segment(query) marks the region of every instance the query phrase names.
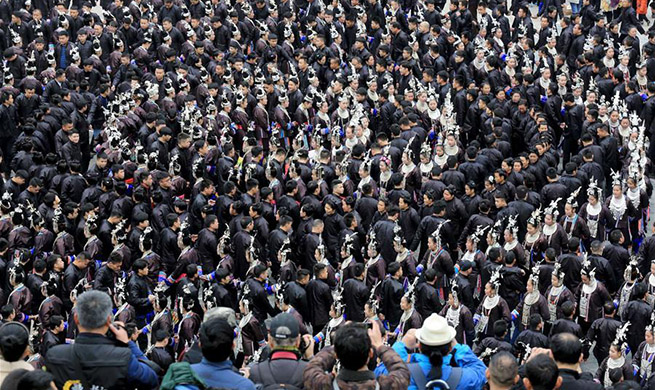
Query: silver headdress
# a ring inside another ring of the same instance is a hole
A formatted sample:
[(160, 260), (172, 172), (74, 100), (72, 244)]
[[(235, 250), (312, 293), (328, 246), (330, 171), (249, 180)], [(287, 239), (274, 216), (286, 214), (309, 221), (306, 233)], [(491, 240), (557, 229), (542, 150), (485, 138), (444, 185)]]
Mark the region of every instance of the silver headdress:
[(441, 246), (441, 230), (446, 224), (450, 222), (449, 220), (446, 220), (440, 224), (430, 236), (431, 237), (433, 238), (436, 243), (438, 247)]
[(556, 262), (553, 267), (553, 272), (552, 274), (556, 276), (558, 280), (562, 281), (565, 275), (565, 274), (561, 267), (561, 263), (560, 262)]
[(366, 249), (376, 251), (374, 252), (379, 253), (378, 248), (378, 243), (377, 241), (375, 231), (371, 230), (368, 236), (368, 245)]
[(491, 275), (489, 282), (493, 287), (496, 291), (498, 289), (501, 283), (502, 279), (502, 275), (500, 271), (501, 267), (496, 267), (498, 268), (494, 269)]
[(596, 268), (592, 266), (591, 262), (588, 258), (587, 253), (584, 254), (584, 259), (582, 264), (581, 275), (583, 275), (587, 276), (591, 279), (595, 279), (595, 276)]
[(518, 229), (517, 220), (518, 216), (516, 215), (510, 215), (508, 219), (508, 223), (505, 229), (509, 231), (512, 235), (512, 236), (516, 238), (518, 233)]
[(545, 208), (544, 213), (544, 215), (552, 215), (555, 220), (559, 214), (558, 205), (558, 203), (563, 199), (560, 197), (551, 202), (549, 206)]
[(478, 244), (483, 237), (485, 237), (485, 233), (488, 232), (486, 231), (492, 227), (488, 225), (487, 226), (477, 225), (476, 230), (470, 237), (473, 243)]
[(621, 172), (619, 171), (611, 170), (612, 185), (613, 187), (616, 186), (623, 187), (621, 179)]
[(633, 279), (633, 273), (637, 273), (635, 279), (638, 279), (640, 276), (639, 268), (638, 267), (639, 261), (639, 257), (634, 255), (632, 255), (629, 262), (624, 271), (624, 279), (626, 282), (634, 280)]
[(123, 243), (127, 238), (127, 234), (126, 225), (124, 221), (120, 221), (112, 231), (111, 233), (112, 239), (114, 239), (119, 243)]
[(229, 225), (228, 225), (225, 231), (218, 241), (217, 250), (217, 255), (222, 256), (228, 253), (229, 253), (230, 249), (231, 241), (230, 236), (231, 238), (231, 231)]
[(398, 224), (396, 224), (393, 229), (394, 237), (393, 239), (394, 243), (403, 246), (405, 245), (405, 239), (403, 234), (402, 229)]
[(528, 218), (527, 223), (532, 225), (536, 227), (537, 226), (538, 226), (541, 221), (541, 205), (540, 207), (536, 209), (532, 212), (530, 217)]
[(351, 233), (353, 234), (347, 234), (344, 239), (343, 245), (342, 246), (342, 250), (349, 256), (353, 254), (355, 233)]
[(410, 284), (407, 290), (404, 295), (412, 305), (414, 305), (416, 301), (417, 293), (416, 287), (419, 280), (418, 276), (417, 278), (415, 278), (412, 284)]
[(573, 208), (577, 209), (578, 207), (578, 203), (577, 198), (580, 191), (581, 187), (579, 187), (574, 191), (573, 191), (567, 199), (566, 204), (568, 204), (572, 206)]
[(378, 281), (373, 287), (370, 291), (368, 302), (367, 302), (373, 313), (377, 314), (379, 307), (379, 301), (376, 294), (376, 291), (379, 286), (381, 282), (382, 281)]
[(600, 200), (602, 197), (602, 189), (597, 185), (597, 181), (593, 178), (591, 178), (589, 184), (587, 191), (587, 195), (590, 196), (594, 196), (595, 198)]
[(532, 280), (533, 286), (534, 291), (538, 292), (540, 269), (541, 268), (539, 262), (532, 267), (532, 271), (530, 275), (530, 280)]
[(148, 226), (144, 230), (142, 234), (140, 235), (139, 240), (139, 248), (142, 253), (147, 251), (145, 249), (147, 243), (147, 245), (151, 246), (149, 247), (152, 248), (152, 237), (153, 231), (152, 227)]
[(622, 354), (625, 355), (628, 346), (627, 342), (628, 330), (631, 324), (630, 321), (628, 321), (620, 327), (617, 331), (616, 336), (612, 344), (618, 347)]

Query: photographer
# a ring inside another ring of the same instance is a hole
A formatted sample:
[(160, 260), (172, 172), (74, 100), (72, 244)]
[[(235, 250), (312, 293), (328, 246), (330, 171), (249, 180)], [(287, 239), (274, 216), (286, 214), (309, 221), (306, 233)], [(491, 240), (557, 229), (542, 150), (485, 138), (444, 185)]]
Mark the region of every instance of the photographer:
[[(321, 350), (308, 364), (303, 377), (306, 389), (314, 389), (329, 390), (335, 388), (343, 390), (352, 389), (369, 389), (376, 388), (382, 390), (408, 389), (410, 375), (406, 365), (397, 353), (383, 343), (378, 322), (371, 322), (371, 329), (367, 329), (360, 324), (351, 323), (342, 327), (336, 332), (334, 345)], [(374, 373), (368, 369), (368, 363), (375, 353), (388, 369), (389, 374), (376, 377)], [(342, 366), (336, 378), (332, 373), (333, 367), (338, 358)]]
[(313, 355), (313, 338), (309, 335), (300, 336), (298, 322), (294, 316), (288, 313), (280, 313), (272, 320), (268, 337), (268, 342), (271, 349), (271, 353), (268, 360), (253, 365), (250, 369), (249, 378), (256, 384), (265, 387), (275, 385), (283, 387), (292, 386), (299, 389), (303, 388), (303, 374), (308, 361)]
[(145, 389), (158, 387), (158, 379), (156, 373), (145, 363), (138, 360), (141, 353), (135, 343), (129, 340), (127, 332), (121, 323), (112, 323), (112, 300), (106, 293), (98, 291), (89, 291), (80, 295), (77, 301), (77, 310), (74, 319), (80, 332), (74, 344), (58, 345), (48, 350), (46, 358), (46, 369), (54, 375), (57, 388), (68, 388), (73, 383), (79, 382), (86, 388), (96, 386), (108, 389), (124, 389), (134, 385)]

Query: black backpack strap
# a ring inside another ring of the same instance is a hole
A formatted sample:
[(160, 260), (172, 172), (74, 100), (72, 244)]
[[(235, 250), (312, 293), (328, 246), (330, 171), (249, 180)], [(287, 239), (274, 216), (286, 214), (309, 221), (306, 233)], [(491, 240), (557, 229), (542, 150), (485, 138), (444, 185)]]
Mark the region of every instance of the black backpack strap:
[(418, 390), (424, 390), (427, 383), (427, 379), (422, 369), (418, 363), (408, 363), (407, 366), (410, 372), (411, 376), (414, 380)]
[(270, 365), (270, 360), (267, 360), (258, 366), (260, 366), (260, 378), (262, 377), (261, 374), (261, 367), (266, 367), (265, 371), (266, 371), (269, 376), (270, 374), (270, 378), (272, 378), (275, 383), (279, 383), (276, 378)]

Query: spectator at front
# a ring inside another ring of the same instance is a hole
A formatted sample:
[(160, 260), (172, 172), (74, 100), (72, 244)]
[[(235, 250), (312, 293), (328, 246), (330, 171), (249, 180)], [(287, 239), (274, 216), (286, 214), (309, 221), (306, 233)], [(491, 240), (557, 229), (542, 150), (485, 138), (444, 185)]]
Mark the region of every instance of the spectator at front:
[(271, 322), (268, 338), (268, 344), (271, 350), (268, 360), (253, 365), (250, 369), (250, 379), (256, 384), (264, 387), (271, 386), (292, 386), (299, 389), (304, 388), (303, 381), (303, 374), (308, 361), (313, 355), (313, 338), (309, 335), (300, 336), (298, 320), (290, 313), (279, 313)]
[(39, 370), (28, 372), (24, 375), (19, 380), (15, 389), (18, 390), (58, 390), (54, 382), (54, 378), (52, 374)]
[[(422, 389), (428, 381), (437, 380), (445, 382), (452, 389), (462, 390), (482, 387), (485, 382), (485, 365), (473, 353), (469, 346), (456, 343), (456, 330), (448, 324), (445, 318), (436, 314), (433, 314), (425, 320), (421, 329), (417, 330), (415, 338), (407, 337), (401, 341), (395, 343), (393, 347), (400, 355), (403, 360), (409, 362), (409, 366), (412, 377), (409, 389)], [(416, 348), (417, 346), (420, 352), (408, 356), (408, 351)]]
[[(225, 319), (219, 318), (214, 318), (203, 323), (200, 329), (200, 347), (202, 351), (203, 358), (201, 362), (196, 364), (191, 365), (192, 371), (199, 377), (209, 386), (225, 389), (254, 390), (255, 388), (253, 382), (245, 378), (235, 371), (230, 357), (233, 353), (234, 343), (234, 330)], [(183, 385), (178, 385), (175, 390), (188, 389)]]
[[(389, 347), (383, 344), (379, 326), (377, 322), (372, 322), (372, 329), (367, 329), (359, 324), (348, 324), (338, 329), (334, 338), (334, 345), (323, 349), (308, 364), (303, 377), (305, 388), (319, 390), (330, 390), (336, 388), (343, 390), (375, 388), (381, 390), (407, 389), (410, 377), (409, 371), (400, 356)], [(388, 369), (388, 374), (377, 376), (367, 368), (370, 360), (375, 354)], [(336, 377), (331, 373), (338, 358), (341, 364), (341, 369)]]
[(490, 361), (489, 367), (486, 371), (486, 378), (487, 378), (490, 390), (509, 390), (519, 381), (518, 370), (518, 366), (515, 357), (507, 351), (501, 351), (493, 356)]
[(33, 367), (23, 360), (30, 354), (29, 345), (29, 331), (27, 327), (21, 323), (12, 321), (6, 322), (0, 326), (0, 351), (2, 354), (2, 359), (0, 359), (0, 386), (11, 372), (18, 369), (33, 370)]
[[(143, 355), (134, 342), (130, 340), (123, 324), (119, 322), (113, 324), (112, 301), (106, 293), (98, 291), (88, 291), (78, 296), (74, 320), (80, 333), (73, 344), (57, 345), (49, 350), (46, 357), (46, 369), (54, 375), (57, 388), (67, 388), (77, 381), (86, 384), (85, 388), (96, 386), (108, 389), (124, 389), (130, 386), (139, 386), (143, 388), (155, 388), (158, 384), (157, 374), (144, 362), (138, 359)], [(112, 338), (107, 336), (108, 330), (113, 334)]]

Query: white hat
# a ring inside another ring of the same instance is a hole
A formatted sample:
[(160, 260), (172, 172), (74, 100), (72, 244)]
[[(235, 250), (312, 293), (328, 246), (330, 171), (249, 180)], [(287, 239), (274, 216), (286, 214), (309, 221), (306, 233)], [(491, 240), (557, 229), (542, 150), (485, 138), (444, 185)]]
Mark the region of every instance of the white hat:
[(416, 339), (422, 344), (429, 346), (441, 346), (449, 343), (456, 337), (456, 330), (448, 324), (445, 318), (435, 313), (434, 313), (425, 320), (421, 328), (416, 331)]

